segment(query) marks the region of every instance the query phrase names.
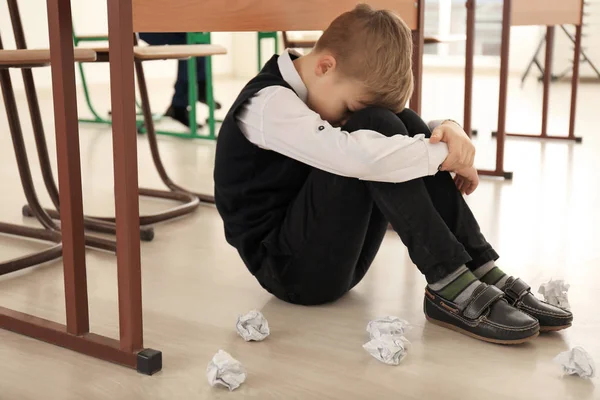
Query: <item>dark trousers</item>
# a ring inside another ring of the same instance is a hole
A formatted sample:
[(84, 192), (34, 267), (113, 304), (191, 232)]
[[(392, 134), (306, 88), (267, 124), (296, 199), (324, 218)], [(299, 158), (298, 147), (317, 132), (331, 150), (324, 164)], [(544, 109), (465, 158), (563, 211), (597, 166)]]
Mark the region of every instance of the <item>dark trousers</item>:
[[(279, 233), (280, 253), (290, 257), (267, 259), (256, 276), (262, 286), (281, 299), (293, 303), (311, 305), (334, 301), (346, 293), (362, 279), (375, 257), (383, 239), (389, 222), (407, 247), (412, 260), (430, 283), (437, 281), (464, 264), (473, 269), (499, 257), (483, 236), (476, 220), (448, 172), (439, 172), (435, 175), (396, 184), (364, 181), (334, 175), (315, 168), (288, 210)], [(371, 129), (386, 135), (402, 134), (412, 136), (423, 133), (430, 135), (428, 127), (410, 108), (397, 115), (383, 109), (370, 108), (354, 113), (344, 129), (351, 132), (361, 129)]]
[[(188, 69), (187, 60), (178, 60), (178, 68), (177, 79), (174, 86), (175, 92), (172, 101), (172, 107), (187, 107), (189, 103)], [(186, 44), (186, 33), (139, 33), (140, 39), (151, 45), (177, 45)], [(203, 91), (206, 90), (205, 81), (206, 60), (205, 57), (196, 57), (196, 73), (198, 85), (198, 94), (199, 98), (204, 97)]]

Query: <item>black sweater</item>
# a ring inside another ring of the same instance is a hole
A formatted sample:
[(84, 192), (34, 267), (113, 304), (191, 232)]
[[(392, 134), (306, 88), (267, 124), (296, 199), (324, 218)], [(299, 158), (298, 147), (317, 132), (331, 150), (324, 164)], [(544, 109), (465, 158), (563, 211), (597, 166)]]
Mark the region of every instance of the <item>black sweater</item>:
[(262, 149), (247, 140), (237, 125), (236, 116), (243, 104), (262, 89), (271, 86), (281, 86), (292, 89), (282, 77), (278, 67), (277, 55), (270, 59), (260, 73), (244, 87), (228, 113), (221, 127), (217, 142), (214, 177), (216, 206), (224, 222), (225, 232), (227, 242), (237, 249), (248, 269), (254, 274), (259, 269), (264, 258), (277, 251), (277, 237), (279, 229), (289, 206), (300, 190), (307, 178), (310, 169), (307, 165), (275, 152)]

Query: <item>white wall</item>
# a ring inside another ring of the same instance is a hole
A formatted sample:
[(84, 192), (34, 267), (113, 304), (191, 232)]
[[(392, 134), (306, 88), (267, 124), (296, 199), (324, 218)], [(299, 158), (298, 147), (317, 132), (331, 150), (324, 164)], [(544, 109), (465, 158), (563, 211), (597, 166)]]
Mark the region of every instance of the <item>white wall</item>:
[[(539, 41), (543, 34), (543, 28), (537, 27), (512, 27), (510, 39), (509, 68), (510, 73), (519, 75), (523, 72), (532, 56)], [(458, 72), (464, 71), (465, 59), (464, 55), (443, 55), (425, 54), (423, 61), (425, 67), (432, 67), (437, 70), (444, 69), (454, 70)], [(499, 73), (500, 63), (500, 58), (496, 56), (475, 56), (474, 65), (476, 73), (490, 73), (495, 74)]]
[[(248, 79), (257, 73), (258, 64), (257, 63), (258, 59), (257, 50), (257, 34), (252, 32), (237, 32), (232, 34), (232, 45), (231, 49), (232, 59), (232, 68), (233, 76)], [(273, 40), (269, 39), (270, 40), (263, 40), (263, 63), (273, 54), (274, 45), (272, 44)]]

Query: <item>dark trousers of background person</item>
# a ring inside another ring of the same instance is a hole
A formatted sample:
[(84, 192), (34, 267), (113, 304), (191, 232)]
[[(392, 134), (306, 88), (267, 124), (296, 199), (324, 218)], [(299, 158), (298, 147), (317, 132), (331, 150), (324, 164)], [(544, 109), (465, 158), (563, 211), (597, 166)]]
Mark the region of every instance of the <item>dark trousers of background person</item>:
[[(188, 84), (188, 69), (187, 60), (178, 60), (178, 68), (177, 79), (174, 86), (175, 90), (171, 105), (175, 108), (187, 108), (189, 103)], [(179, 45), (186, 44), (186, 33), (139, 33), (140, 39), (151, 45)], [(206, 68), (206, 57), (196, 57), (196, 73), (198, 88), (198, 98), (201, 102), (205, 102), (206, 96), (206, 78), (205, 74)]]

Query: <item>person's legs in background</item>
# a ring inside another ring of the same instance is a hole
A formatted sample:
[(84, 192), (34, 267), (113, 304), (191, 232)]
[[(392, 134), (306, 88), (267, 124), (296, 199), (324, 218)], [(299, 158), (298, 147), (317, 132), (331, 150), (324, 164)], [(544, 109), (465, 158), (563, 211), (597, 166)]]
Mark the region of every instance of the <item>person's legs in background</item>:
[(140, 39), (151, 45), (179, 45), (186, 44), (186, 33), (182, 32), (151, 32), (147, 33), (139, 33)]
[[(166, 114), (180, 121), (178, 117), (184, 115), (186, 120), (188, 120), (189, 89), (188, 64), (187, 60), (180, 60), (178, 63), (178, 72), (177, 79), (175, 83), (175, 91), (171, 106)], [(204, 57), (196, 57), (196, 64), (197, 94), (197, 100), (203, 104), (207, 104), (206, 64), (207, 59)], [(215, 109), (221, 109), (221, 104), (215, 100)], [(185, 124), (189, 126), (186, 122)]]
[[(179, 60), (178, 67), (177, 79), (174, 86), (175, 92), (173, 96), (171, 104), (165, 113), (165, 115), (170, 117), (189, 127), (189, 112), (188, 108), (189, 102), (188, 90), (189, 88), (188, 69), (187, 60)], [(186, 37), (186, 33), (176, 32), (168, 33), (139, 33), (140, 39), (151, 45), (181, 45), (187, 43)], [(206, 57), (196, 57), (197, 96), (200, 102), (206, 104)], [(215, 109), (221, 109), (220, 103), (215, 102)]]

